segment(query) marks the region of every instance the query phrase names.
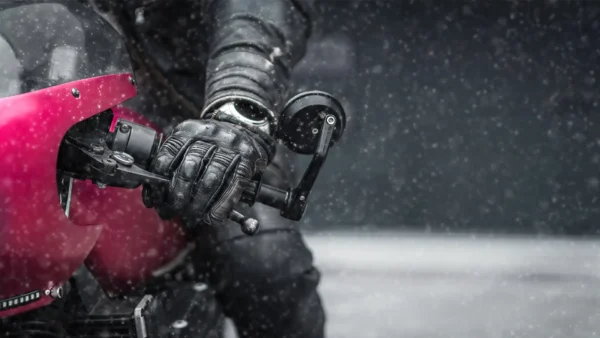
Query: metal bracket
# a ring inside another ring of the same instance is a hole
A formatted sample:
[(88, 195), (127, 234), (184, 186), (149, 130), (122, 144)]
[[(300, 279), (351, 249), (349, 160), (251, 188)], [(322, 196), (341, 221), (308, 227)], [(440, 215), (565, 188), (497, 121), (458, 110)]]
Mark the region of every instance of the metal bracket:
[(136, 333), (138, 338), (148, 338), (148, 334), (145, 320), (143, 314), (144, 310), (149, 306), (153, 299), (153, 295), (145, 295), (140, 302), (134, 309), (134, 320), (136, 328)]
[(149, 183), (157, 185), (170, 183), (169, 179), (149, 172), (139, 167), (132, 163), (125, 163), (121, 157), (127, 154), (112, 151), (103, 145), (99, 144), (94, 146), (94, 149), (86, 149), (87, 147), (77, 140), (72, 138), (67, 137), (63, 142), (63, 146), (69, 153), (74, 154), (77, 159), (76, 166), (72, 165), (66, 168), (65, 172), (70, 173), (76, 177), (87, 179), (92, 179), (94, 182), (109, 186), (121, 187), (131, 189), (139, 187), (142, 183)]
[(336, 118), (332, 115), (328, 115), (322, 125), (320, 132), (320, 137), (316, 151), (306, 171), (297, 186), (289, 194), (286, 208), (280, 211), (282, 216), (291, 220), (297, 221), (301, 219), (306, 209), (308, 197), (320, 172), (321, 168), (327, 157), (332, 136), (335, 129)]

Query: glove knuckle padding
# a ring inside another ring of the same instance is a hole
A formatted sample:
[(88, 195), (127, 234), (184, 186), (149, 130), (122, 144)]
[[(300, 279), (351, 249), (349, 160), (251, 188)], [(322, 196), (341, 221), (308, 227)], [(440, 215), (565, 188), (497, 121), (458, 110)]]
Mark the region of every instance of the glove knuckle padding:
[(237, 166), (236, 170), (236, 174), (241, 178), (247, 180), (249, 184), (250, 179), (254, 176), (255, 171), (252, 165), (247, 159), (243, 158), (242, 158)]
[(188, 152), (181, 164), (176, 175), (178, 179), (184, 181), (189, 182), (193, 182), (196, 178), (198, 174), (202, 167), (203, 158), (197, 154), (192, 153)]
[(158, 174), (163, 175), (171, 174), (176, 168), (183, 155), (183, 152), (191, 142), (191, 139), (187, 136), (183, 134), (173, 134), (168, 138), (158, 152), (152, 164), (152, 171)]
[(215, 188), (222, 183), (220, 177), (223, 176), (225, 168), (216, 168), (221, 166), (216, 162), (214, 165), (207, 170), (202, 180), (199, 185), (198, 192), (209, 194), (207, 193), (215, 192)]

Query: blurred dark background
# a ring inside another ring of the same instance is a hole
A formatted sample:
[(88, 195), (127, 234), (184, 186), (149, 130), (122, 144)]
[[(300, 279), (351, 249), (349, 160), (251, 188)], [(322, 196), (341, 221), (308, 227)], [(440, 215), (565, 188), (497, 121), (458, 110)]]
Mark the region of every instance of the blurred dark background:
[[(303, 221), (308, 228), (340, 227), (393, 228), (454, 232), (488, 232), (587, 235), (596, 234), (600, 213), (598, 198), (600, 186), (600, 134), (598, 112), (600, 101), (600, 1), (322, 1), (319, 6), (321, 19), (316, 28), (315, 38), (305, 59), (297, 68), (295, 90), (321, 89), (340, 96), (350, 118), (344, 139), (332, 152), (311, 196), (311, 204)], [(306, 165), (306, 159), (298, 159), (298, 165)]]

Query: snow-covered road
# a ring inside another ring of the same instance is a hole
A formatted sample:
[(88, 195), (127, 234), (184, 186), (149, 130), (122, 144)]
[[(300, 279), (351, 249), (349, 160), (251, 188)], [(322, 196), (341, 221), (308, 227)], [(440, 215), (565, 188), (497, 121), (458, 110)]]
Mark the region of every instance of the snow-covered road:
[(498, 338), (502, 337), (543, 338), (588, 338), (600, 336), (600, 241), (553, 239), (446, 236), (394, 233), (353, 233), (340, 231), (336, 232), (307, 234), (306, 238), (323, 276), (320, 290), (326, 306), (328, 321), (327, 328), (328, 338)]
[(364, 338), (413, 337), (475, 338), (518, 337), (528, 338), (545, 337), (595, 337), (600, 335), (600, 242), (551, 239), (470, 237), (464, 236), (441, 236), (389, 233), (363, 234), (343, 232), (307, 235), (307, 241), (314, 252), (323, 276), (321, 291), (327, 309), (329, 338), (359, 337)]

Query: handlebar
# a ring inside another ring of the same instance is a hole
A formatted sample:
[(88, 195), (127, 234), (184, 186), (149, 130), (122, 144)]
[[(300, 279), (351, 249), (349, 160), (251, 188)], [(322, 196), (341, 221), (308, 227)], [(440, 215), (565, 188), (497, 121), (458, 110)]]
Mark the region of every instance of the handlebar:
[[(130, 154), (119, 151), (112, 151), (106, 156), (102, 156), (101, 162), (103, 167), (96, 166), (95, 168), (109, 173), (114, 177), (110, 180), (105, 178), (103, 181), (111, 181), (105, 185), (116, 186), (119, 182), (122, 187), (129, 188), (136, 188), (143, 184), (147, 184), (155, 186), (165, 186), (170, 184), (171, 180), (170, 178), (158, 175), (134, 165), (135, 159)], [(289, 191), (268, 185), (262, 184), (260, 180), (252, 180), (249, 185), (243, 192), (240, 202), (246, 203), (250, 206), (257, 202), (280, 210), (285, 210), (288, 202)], [(92, 154), (87, 155), (91, 157), (97, 157)], [(100, 157), (97, 161), (100, 162)]]
[[(280, 210), (281, 216), (296, 221), (301, 219), (306, 209), (307, 200), (331, 146), (340, 139), (345, 127), (345, 112), (337, 100), (327, 93), (312, 91), (297, 95), (288, 102), (281, 116), (276, 137), (293, 151), (304, 154), (313, 154), (313, 158), (299, 183), (295, 188), (286, 190), (263, 184), (260, 177), (253, 179), (243, 192), (240, 202), (244, 202), (250, 206), (257, 202)], [(160, 186), (170, 184), (171, 179), (153, 173), (147, 170), (162, 141), (162, 135), (151, 129), (120, 118), (113, 132), (106, 134), (103, 143), (91, 143), (87, 140), (99, 140), (89, 135), (90, 125), (69, 131), (60, 152), (69, 156), (60, 156), (59, 163), (64, 171), (75, 177), (94, 180), (99, 186), (113, 186), (127, 188), (136, 188), (143, 184), (156, 185)], [(260, 224), (256, 219), (247, 218), (235, 209), (230, 216), (231, 220), (239, 224), (243, 232), (248, 235), (257, 234)], [(97, 121), (87, 121), (98, 127), (106, 125), (106, 121), (112, 121), (112, 113), (104, 116), (98, 116)], [(74, 155), (79, 161), (72, 161)]]

